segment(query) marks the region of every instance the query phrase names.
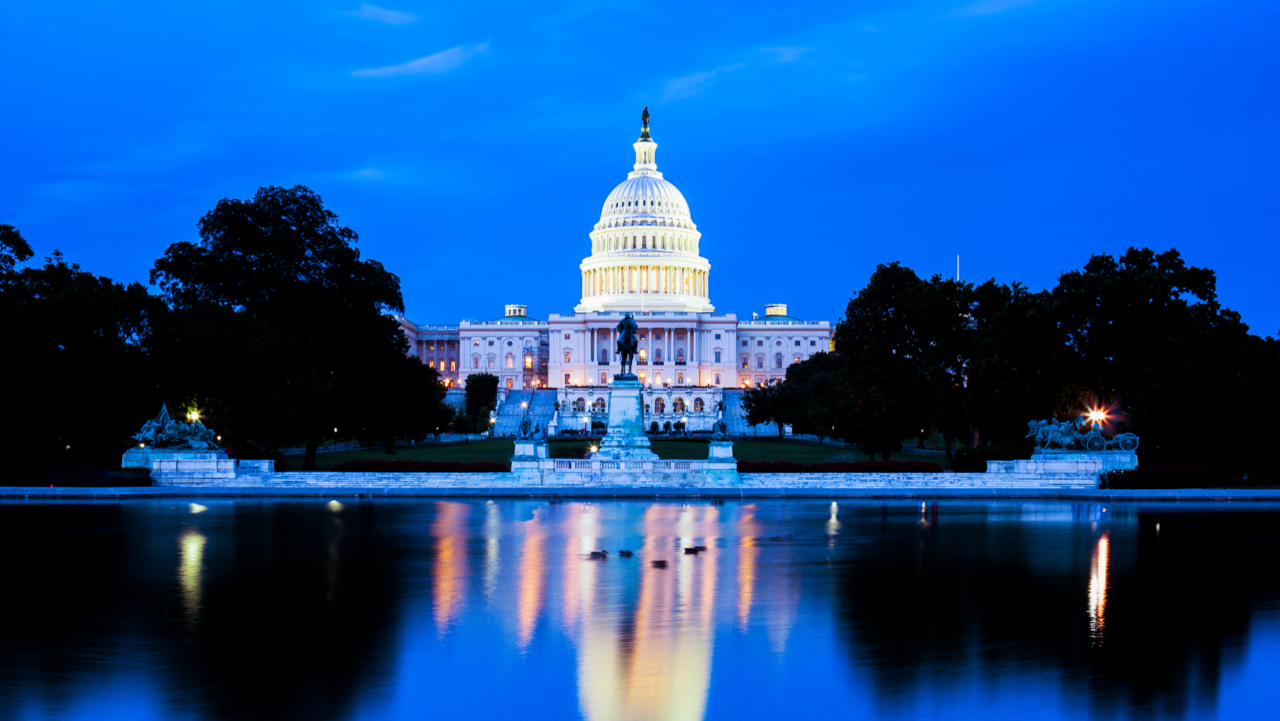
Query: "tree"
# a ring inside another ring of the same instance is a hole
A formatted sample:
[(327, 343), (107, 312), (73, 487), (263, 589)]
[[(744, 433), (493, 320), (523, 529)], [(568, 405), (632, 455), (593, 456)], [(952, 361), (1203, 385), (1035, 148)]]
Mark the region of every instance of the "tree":
[[(325, 208), (319, 196), (303, 186), (291, 188), (262, 187), (250, 201), (224, 199), (199, 222), (200, 243), (180, 242), (170, 246), (150, 274), (174, 309), (188, 317), (203, 316), (253, 334), (249, 342), (269, 351), (275, 362), (265, 368), (255, 368), (231, 358), (218, 369), (206, 369), (194, 392), (212, 401), (205, 387), (270, 387), (271, 404), (256, 403), (252, 415), (234, 407), (218, 409), (232, 420), (226, 432), (237, 438), (256, 438), (269, 446), (305, 442), (304, 468), (314, 468), (315, 448), (334, 426), (357, 433), (368, 432), (370, 415), (398, 392), (393, 384), (368, 385), (369, 377), (393, 378), (407, 351), (407, 342), (390, 312), (403, 312), (399, 279), (374, 260), (362, 260), (355, 246), (357, 233), (337, 223), (337, 216)], [(244, 401), (244, 394), (221, 397), (226, 404)], [(223, 380), (209, 380), (210, 370), (225, 375)], [(394, 433), (383, 425), (382, 434)]]
[(842, 416), (846, 412), (845, 391), (840, 382), (840, 361), (833, 353), (819, 352), (804, 360), (788, 367), (785, 378), (781, 386), (783, 420), (792, 426), (795, 432), (819, 436), (820, 440), (837, 436), (836, 425), (842, 422)]
[(888, 458), (888, 454), (899, 449), (902, 440), (919, 436), (919, 430), (929, 425), (927, 389), (917, 364), (927, 340), (917, 327), (916, 307), (924, 282), (913, 271), (896, 263), (878, 266), (867, 284), (848, 304), (845, 316), (837, 325), (834, 339), (840, 361), (840, 376), (846, 391), (847, 411), (844, 424), (836, 424), (840, 437), (855, 444), (866, 453)]
[[(1064, 330), (1068, 352), (1064, 380), (1094, 392), (1100, 402), (1112, 410), (1111, 430), (1128, 430), (1142, 436), (1141, 454), (1145, 463), (1179, 461), (1212, 465), (1237, 476), (1269, 470), (1272, 464), (1266, 455), (1276, 423), (1276, 343), (1251, 334), (1236, 312), (1221, 307), (1216, 294), (1216, 279), (1212, 270), (1187, 266), (1176, 249), (1159, 254), (1149, 249), (1129, 248), (1122, 257), (1093, 255), (1082, 270), (1063, 273), (1052, 293), (1054, 319)], [(1224, 435), (1231, 437), (1229, 449), (1214, 440)]]
[[(167, 313), (164, 304), (138, 283), (126, 285), (84, 271), (55, 251), (43, 264), (0, 275), (0, 347), (5, 348), (5, 412), (0, 415), (0, 433), (10, 447), (19, 450), (8, 459), (18, 482), (36, 482), (50, 468), (67, 464), (118, 465), (121, 453), (132, 446), (131, 436), (162, 402), (145, 349), (156, 323)], [(29, 250), (12, 239), (18, 234), (5, 227), (6, 247), (14, 260), (29, 258)]]
[(0, 277), (9, 276), (15, 272), (18, 265), (25, 262), (34, 255), (28, 243), (15, 226), (0, 224)]
[(487, 373), (470, 374), (466, 379), (464, 407), (467, 415), (473, 427), (481, 431), (489, 429), (487, 413), (496, 406), (499, 378), (495, 375)]
[(774, 383), (754, 388), (748, 388), (743, 393), (742, 404), (747, 422), (753, 426), (766, 423), (776, 424), (778, 432), (780, 438), (784, 436), (784, 422), (789, 410), (787, 403), (788, 399), (781, 384)]

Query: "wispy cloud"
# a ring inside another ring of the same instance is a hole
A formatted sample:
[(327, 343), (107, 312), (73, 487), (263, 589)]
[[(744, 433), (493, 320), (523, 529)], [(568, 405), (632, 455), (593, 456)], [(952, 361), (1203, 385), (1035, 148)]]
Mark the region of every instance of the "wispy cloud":
[(711, 70), (698, 72), (668, 80), (664, 88), (664, 98), (669, 99), (689, 98), (697, 95), (715, 83), (721, 74), (731, 72), (744, 67), (745, 63), (738, 63), (733, 65), (718, 67)]
[(469, 46), (461, 45), (398, 65), (376, 68), (356, 70), (351, 73), (354, 77), (390, 77), (406, 75), (443, 74), (458, 68), (475, 56), (487, 52), (489, 43), (485, 42)]
[(811, 47), (769, 47), (767, 48), (762, 48), (760, 52), (768, 55), (772, 55), (774, 60), (779, 63), (790, 63), (813, 51)]
[(366, 3), (362, 3), (359, 9), (354, 11), (346, 11), (342, 14), (362, 19), (394, 25), (403, 25), (416, 21), (419, 17), (412, 14), (379, 7)]
[(978, 2), (961, 8), (955, 11), (954, 15), (969, 16), (981, 16), (999, 13), (1033, 4), (1034, 0), (981, 0)]
[(351, 174), (351, 179), (359, 181), (376, 181), (385, 179), (387, 175), (384, 170), (373, 168), (365, 168)]

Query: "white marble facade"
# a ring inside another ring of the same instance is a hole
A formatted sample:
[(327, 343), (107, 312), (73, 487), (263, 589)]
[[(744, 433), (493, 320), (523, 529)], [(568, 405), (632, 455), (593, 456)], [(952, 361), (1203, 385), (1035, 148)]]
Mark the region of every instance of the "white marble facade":
[[(634, 369), (646, 390), (646, 404), (652, 404), (666, 392), (747, 387), (783, 379), (788, 366), (831, 348), (832, 327), (828, 321), (805, 321), (789, 316), (785, 304), (766, 304), (764, 315), (741, 320), (733, 313), (716, 313), (709, 296), (710, 263), (700, 255), (701, 238), (684, 195), (656, 169), (656, 148), (646, 124), (636, 144), (634, 169), (608, 196), (590, 236), (590, 255), (580, 263), (581, 298), (573, 313), (551, 314), (545, 321), (529, 317), (524, 305), (507, 305), (503, 316), (488, 321), (464, 320), (455, 326), (419, 325), (401, 317), (401, 325), (411, 345), (410, 353), (438, 370), (449, 387), (463, 387), (470, 373), (490, 373), (499, 376), (501, 388), (516, 390), (559, 389), (565, 399), (564, 389), (594, 389), (593, 396), (605, 393), (619, 369), (614, 331), (624, 312), (632, 312), (639, 326), (640, 354)], [(691, 429), (703, 429), (700, 415), (689, 420)], [(697, 395), (690, 395), (684, 405), (691, 408)]]

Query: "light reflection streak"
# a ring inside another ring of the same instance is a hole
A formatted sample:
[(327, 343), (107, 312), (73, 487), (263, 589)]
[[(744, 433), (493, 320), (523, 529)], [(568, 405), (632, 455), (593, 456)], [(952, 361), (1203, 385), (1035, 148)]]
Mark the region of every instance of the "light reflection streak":
[(754, 594), (756, 577), (756, 564), (759, 554), (759, 549), (756, 544), (756, 537), (760, 535), (760, 525), (755, 517), (756, 504), (749, 504), (744, 506), (738, 520), (738, 598), (737, 617), (739, 630), (743, 633), (747, 631)]
[(467, 535), (467, 519), (470, 508), (468, 504), (451, 502), (437, 502), (430, 533), (436, 538), (433, 574), (433, 608), (438, 633), (443, 636), (460, 613), (464, 602), (467, 582), (467, 568), (465, 551)]
[(521, 553), (519, 590), (517, 611), (518, 627), (517, 648), (522, 652), (528, 647), (536, 627), (543, 600), (543, 590), (546, 571), (545, 556), (545, 531), (539, 516), (542, 511), (539, 509), (534, 512), (534, 518), (524, 523), (525, 537)]
[(499, 505), (490, 500), (486, 502), (486, 519), (484, 527), (485, 543), (484, 592), (486, 602), (492, 603), (497, 586), (500, 563), (501, 516)]
[[(644, 540), (638, 555), (643, 565), (634, 569), (639, 579), (638, 599), (631, 616), (621, 603), (605, 604), (624, 589), (611, 584), (601, 589), (602, 603), (583, 606), (580, 627), (578, 676), (580, 705), (583, 716), (593, 721), (625, 719), (668, 719), (674, 721), (693, 721), (704, 716), (711, 671), (714, 611), (719, 550), (713, 546), (719, 535), (719, 509), (711, 507), (654, 506), (647, 508), (642, 521)], [(713, 549), (706, 553), (684, 556), (681, 547), (696, 544)], [(667, 569), (652, 569), (652, 560), (672, 561)]]
[(1097, 543), (1092, 563), (1089, 592), (1090, 635), (1095, 645), (1102, 645), (1105, 627), (1105, 609), (1107, 597), (1107, 578), (1109, 558), (1109, 531), (1104, 531)]
[(183, 605), (188, 622), (195, 622), (199, 617), (202, 605), (202, 573), (203, 555), (207, 539), (196, 529), (192, 528), (184, 532), (180, 539), (181, 559), (178, 575), (182, 589)]

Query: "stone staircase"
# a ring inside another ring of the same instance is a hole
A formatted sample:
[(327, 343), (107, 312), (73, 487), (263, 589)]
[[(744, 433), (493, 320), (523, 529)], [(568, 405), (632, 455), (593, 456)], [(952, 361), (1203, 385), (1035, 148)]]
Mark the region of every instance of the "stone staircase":
[(745, 416), (745, 410), (742, 405), (743, 393), (741, 389), (726, 389), (721, 393), (725, 405), (724, 418), (726, 422), (728, 431), (731, 436), (777, 436), (776, 426), (768, 425), (750, 426), (747, 422)]
[(533, 390), (529, 408), (530, 420), (544, 431), (554, 415), (557, 396), (556, 390)]
[(521, 404), (530, 402), (534, 391), (520, 390), (511, 390), (498, 411), (493, 430), (495, 436), (513, 435), (517, 432), (519, 424), (525, 410)]

